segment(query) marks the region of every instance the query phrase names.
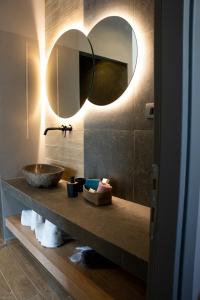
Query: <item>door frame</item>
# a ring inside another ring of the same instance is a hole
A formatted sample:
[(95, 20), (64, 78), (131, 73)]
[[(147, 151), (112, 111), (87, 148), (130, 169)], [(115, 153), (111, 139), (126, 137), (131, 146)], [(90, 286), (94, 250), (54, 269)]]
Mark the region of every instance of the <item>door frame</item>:
[(189, 42), (190, 48), (189, 77), (189, 116), (188, 141), (188, 150), (187, 173), (186, 193), (185, 197), (184, 218), (182, 242), (181, 264), (179, 284), (179, 295), (180, 299), (185, 300), (190, 299), (195, 300), (200, 299), (200, 35), (199, 31), (200, 25), (200, 0), (194, 0), (190, 2), (190, 38)]
[(200, 84), (194, 75), (199, 74), (198, 65), (200, 65), (198, 28), (200, 28), (200, 5), (197, 0), (155, 0), (155, 153), (154, 162), (158, 165), (159, 175), (157, 190), (157, 212), (154, 222), (155, 228), (153, 238), (150, 244), (150, 259), (148, 285), (148, 299), (153, 300), (190, 299), (197, 282), (194, 274), (199, 275), (199, 271), (195, 267), (195, 261), (200, 261), (200, 257), (197, 253), (197, 247), (200, 243), (197, 239), (197, 229), (198, 216), (200, 219), (199, 196), (200, 168), (195, 168), (199, 161), (197, 149), (200, 149), (198, 133), (200, 132), (200, 113), (200, 102), (198, 98), (200, 94)]

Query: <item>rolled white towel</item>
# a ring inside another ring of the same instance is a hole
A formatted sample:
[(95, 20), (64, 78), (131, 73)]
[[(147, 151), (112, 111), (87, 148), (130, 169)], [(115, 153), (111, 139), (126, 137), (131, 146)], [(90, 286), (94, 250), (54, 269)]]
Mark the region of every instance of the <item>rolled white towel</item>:
[(31, 226), (32, 214), (32, 210), (22, 210), (21, 217), (21, 224), (25, 226)]
[(35, 231), (36, 239), (41, 243), (43, 235), (44, 228), (45, 224), (45, 222), (44, 222), (40, 224), (39, 224), (35, 227)]
[(34, 211), (32, 209), (31, 224), (31, 230), (34, 231), (37, 225), (42, 224), (40, 223), (44, 223), (44, 218), (40, 215)]
[(41, 245), (48, 248), (54, 248), (60, 246), (63, 242), (61, 231), (58, 227), (49, 221), (47, 220), (45, 220), (45, 224), (43, 229), (42, 236)]

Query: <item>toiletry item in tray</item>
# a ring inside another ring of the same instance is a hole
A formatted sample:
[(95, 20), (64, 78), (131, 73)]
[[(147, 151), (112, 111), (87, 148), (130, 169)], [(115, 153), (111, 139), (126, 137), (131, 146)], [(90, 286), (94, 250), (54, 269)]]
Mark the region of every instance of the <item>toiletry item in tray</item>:
[(96, 190), (97, 190), (100, 180), (101, 179), (86, 179), (85, 182), (85, 186), (89, 191), (90, 188)]
[(75, 182), (75, 178), (73, 176), (69, 178), (67, 182), (67, 193), (69, 198), (76, 198), (78, 195), (78, 182)]
[(75, 178), (75, 182), (77, 182), (78, 186), (78, 192), (83, 192), (83, 186), (85, 183), (86, 179), (81, 177), (77, 178)]

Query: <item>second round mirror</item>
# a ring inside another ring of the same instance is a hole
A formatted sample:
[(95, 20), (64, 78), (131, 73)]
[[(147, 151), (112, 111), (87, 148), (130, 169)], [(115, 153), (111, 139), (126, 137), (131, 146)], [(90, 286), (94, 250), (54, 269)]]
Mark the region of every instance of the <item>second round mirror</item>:
[[(135, 70), (137, 59), (137, 54), (138, 52), (136, 36), (134, 31), (130, 24), (122, 18), (117, 16), (112, 16), (104, 19), (97, 23), (88, 36), (93, 48), (95, 63), (95, 69), (93, 87), (88, 100), (97, 105), (106, 105), (111, 103), (121, 96), (128, 86), (133, 76)], [(87, 79), (85, 76), (85, 83)]]

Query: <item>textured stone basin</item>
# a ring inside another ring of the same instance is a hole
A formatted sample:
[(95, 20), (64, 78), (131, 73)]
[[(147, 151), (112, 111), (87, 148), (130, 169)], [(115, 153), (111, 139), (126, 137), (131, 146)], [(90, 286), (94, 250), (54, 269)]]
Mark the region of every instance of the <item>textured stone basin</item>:
[(33, 165), (28, 165), (22, 168), (22, 171), (26, 180), (31, 186), (35, 187), (46, 188), (56, 186), (57, 184), (61, 178), (64, 171), (65, 170), (61, 167), (52, 165), (44, 164), (31, 164)]

